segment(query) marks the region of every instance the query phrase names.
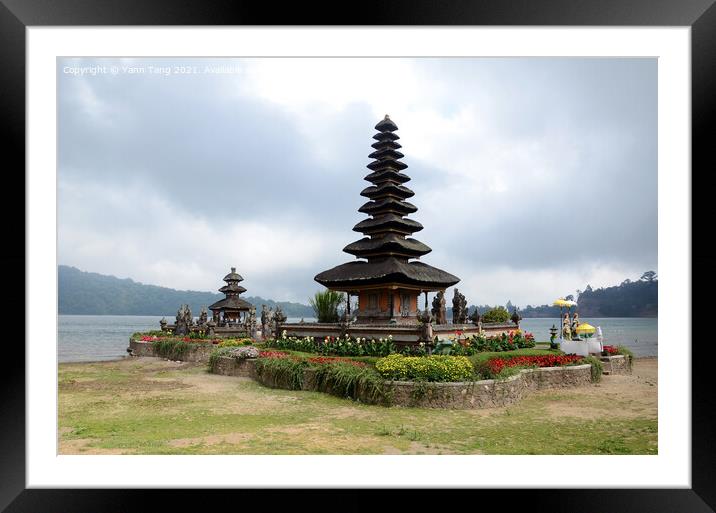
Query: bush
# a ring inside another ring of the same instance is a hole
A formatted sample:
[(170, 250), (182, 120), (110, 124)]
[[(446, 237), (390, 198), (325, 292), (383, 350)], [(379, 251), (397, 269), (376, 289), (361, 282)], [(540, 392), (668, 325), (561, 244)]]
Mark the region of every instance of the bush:
[(253, 343), (253, 340), (249, 338), (243, 338), (239, 339), (224, 339), (219, 342), (218, 347), (236, 347), (250, 345)]
[(502, 323), (506, 322), (510, 319), (510, 315), (507, 309), (501, 305), (497, 307), (493, 308), (483, 314), (482, 318), (482, 322), (487, 323)]
[(182, 340), (167, 340), (159, 339), (152, 342), (152, 346), (155, 353), (159, 356), (173, 360), (180, 360), (185, 355), (189, 348), (189, 344)]
[(301, 390), (303, 385), (304, 371), (307, 366), (307, 361), (295, 358), (277, 357), (263, 357), (256, 360), (256, 372), (258, 376), (274, 383), (277, 387), (292, 390)]
[(338, 309), (345, 299), (344, 295), (340, 292), (329, 290), (316, 292), (313, 298), (309, 299), (310, 304), (313, 309), (318, 322), (325, 323), (336, 323), (339, 319)]
[(455, 382), (473, 380), (474, 376), (473, 366), (469, 359), (463, 356), (434, 355), (423, 357), (404, 356), (400, 354), (393, 354), (381, 359), (375, 364), (375, 368), (384, 378), (396, 380), (411, 380), (445, 382)]
[(216, 364), (219, 358), (223, 357), (232, 356), (231, 352), (234, 350), (230, 347), (222, 347), (224, 348), (219, 347), (210, 354), (208, 362), (208, 366), (211, 372), (215, 371)]
[(364, 390), (368, 397), (374, 401), (390, 402), (390, 398), (381, 376), (373, 368), (363, 365), (354, 365), (359, 362), (342, 361), (344, 362), (334, 361), (335, 362), (319, 363), (310, 367), (315, 370), (315, 378), (318, 389), (342, 397), (357, 399), (360, 390)]
[(601, 360), (593, 356), (587, 356), (580, 361), (575, 364), (591, 364), (591, 378), (592, 382), (600, 382), (603, 371), (603, 366)]

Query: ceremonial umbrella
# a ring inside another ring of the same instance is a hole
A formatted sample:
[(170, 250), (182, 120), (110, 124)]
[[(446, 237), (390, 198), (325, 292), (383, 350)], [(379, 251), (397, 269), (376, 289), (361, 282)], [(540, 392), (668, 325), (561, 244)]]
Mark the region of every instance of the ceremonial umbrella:
[(576, 329), (576, 332), (582, 334), (582, 333), (586, 334), (590, 334), (590, 335), (595, 333), (596, 329), (595, 327), (587, 323), (582, 323), (584, 324), (580, 324)]

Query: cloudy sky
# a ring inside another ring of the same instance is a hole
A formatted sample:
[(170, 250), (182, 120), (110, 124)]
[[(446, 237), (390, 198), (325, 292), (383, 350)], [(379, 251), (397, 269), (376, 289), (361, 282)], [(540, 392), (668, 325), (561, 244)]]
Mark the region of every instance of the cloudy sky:
[(321, 287), (312, 279), (317, 273), (355, 258), (340, 250), (362, 236), (351, 229), (365, 215), (359, 213), (375, 125), (387, 112), (398, 126), (417, 212), (411, 216), (426, 227), (414, 236), (434, 249), (422, 260), (462, 278), (458, 286), (471, 304), (543, 304), (587, 286), (609, 286), (657, 268), (657, 67), (656, 59), (440, 58), (438, 59), (63, 59), (58, 62), (58, 263), (177, 289), (215, 290), (230, 266), (238, 267), (249, 295), (304, 302)]

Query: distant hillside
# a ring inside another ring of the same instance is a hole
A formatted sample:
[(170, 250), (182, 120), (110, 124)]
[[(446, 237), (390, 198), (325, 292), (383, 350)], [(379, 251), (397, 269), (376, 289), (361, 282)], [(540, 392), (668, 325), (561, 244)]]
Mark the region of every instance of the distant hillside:
[[(578, 291), (577, 301), (579, 314), (583, 317), (658, 317), (658, 280), (654, 272), (645, 272), (638, 281), (624, 280), (620, 285), (595, 289), (588, 285), (584, 291)], [(533, 306), (529, 305), (520, 311), (522, 317), (557, 317), (559, 313), (559, 308), (549, 305)]]
[[(194, 315), (198, 316), (201, 306), (208, 306), (225, 296), (219, 293), (192, 291), (185, 291), (139, 283), (129, 279), (121, 279), (111, 276), (82, 271), (73, 267), (61, 265), (58, 268), (58, 309), (60, 314), (111, 315), (152, 315), (174, 317), (180, 305), (184, 303), (189, 305)], [(274, 308), (278, 303), (288, 317), (314, 317), (311, 306), (290, 302), (277, 302), (259, 297), (241, 297), (256, 306), (259, 313), (262, 303)]]

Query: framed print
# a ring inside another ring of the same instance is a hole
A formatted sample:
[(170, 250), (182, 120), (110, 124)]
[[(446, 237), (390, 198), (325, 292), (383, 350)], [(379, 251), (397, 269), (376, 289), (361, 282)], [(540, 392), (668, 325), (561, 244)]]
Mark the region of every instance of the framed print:
[(693, 229), (711, 216), (690, 210), (707, 204), (708, 184), (692, 188), (691, 170), (708, 167), (713, 107), (716, 8), (708, 1), (661, 5), (548, 3), (539, 12), (519, 4), (380, 4), (374, 14), (363, 5), (350, 21), (317, 6), (269, 13), (252, 4), (205, 10), (199, 4), (122, 6), (10, 1), (2, 5), (3, 104), (10, 152), (18, 157), (12, 190), (26, 191), (24, 236), (17, 222), (8, 223), (8, 241), (26, 240), (24, 260), (13, 243), (3, 257), (11, 278), (25, 270), (25, 352), (8, 345), (3, 400), (2, 507), (9, 511), (64, 510), (141, 509), (148, 496), (175, 504), (256, 497), (266, 488), (290, 488), (312, 501), (326, 499), (317, 488), (341, 488), (363, 505), (373, 488), (402, 488), (414, 501), (453, 487), (502, 498), (507, 491), (515, 505), (540, 504), (562, 511), (714, 511), (712, 395), (709, 388), (708, 304), (692, 298), (692, 265), (703, 264), (696, 283), (708, 282), (708, 255), (690, 249), (710, 232)]

